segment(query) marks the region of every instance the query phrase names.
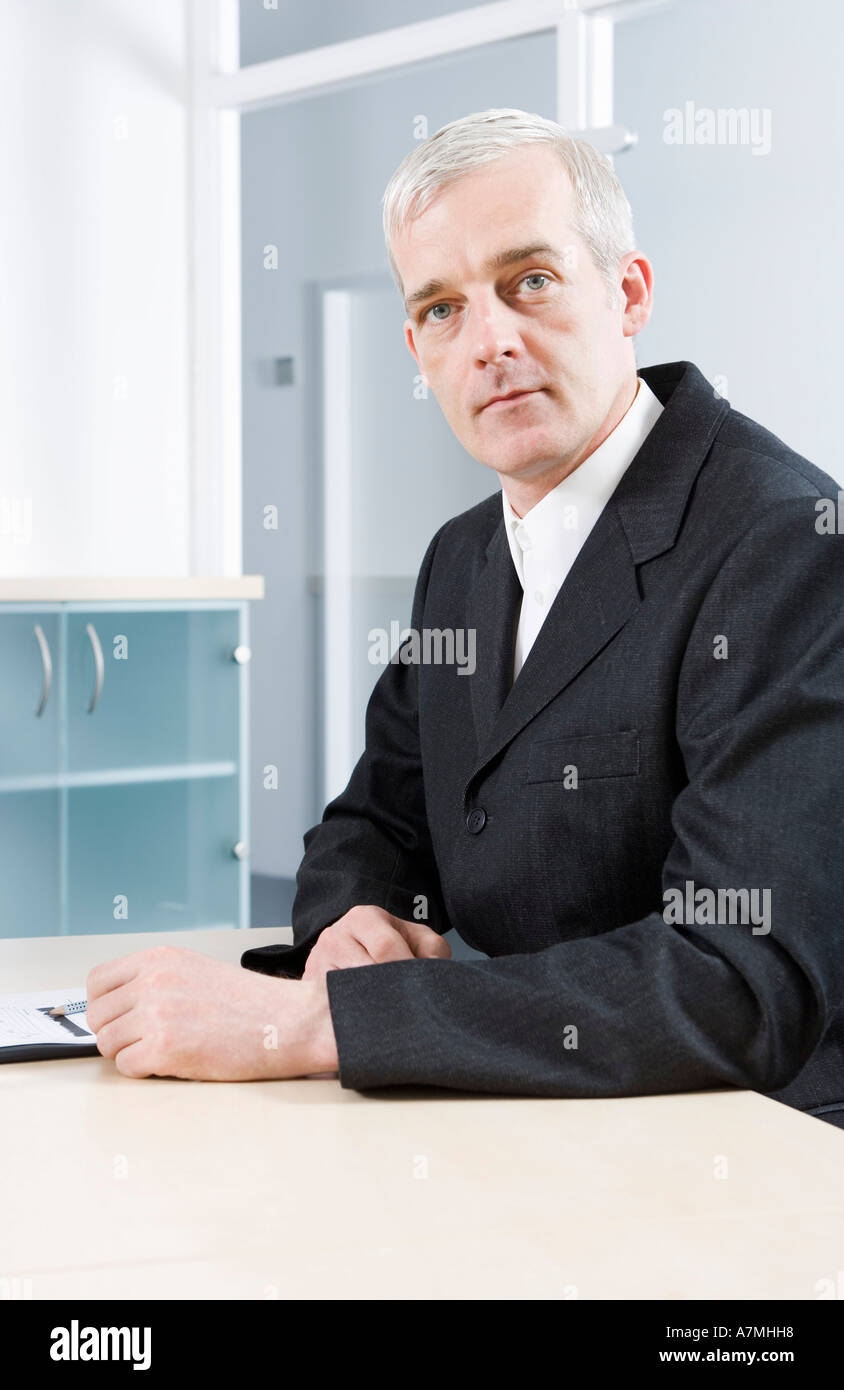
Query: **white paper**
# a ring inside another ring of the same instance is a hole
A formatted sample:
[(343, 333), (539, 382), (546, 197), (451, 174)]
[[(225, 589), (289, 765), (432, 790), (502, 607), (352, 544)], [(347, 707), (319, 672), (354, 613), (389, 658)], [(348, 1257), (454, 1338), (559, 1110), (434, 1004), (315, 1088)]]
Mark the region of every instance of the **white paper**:
[(84, 1009), (69, 1016), (74, 1026), (84, 1029), (84, 1035), (73, 1035), (59, 1019), (50, 1017), (39, 1010), (86, 999), (85, 988), (65, 989), (13, 995), (0, 995), (0, 1047), (49, 1043), (62, 1045), (70, 1048), (95, 1041), (95, 1036), (88, 1027)]

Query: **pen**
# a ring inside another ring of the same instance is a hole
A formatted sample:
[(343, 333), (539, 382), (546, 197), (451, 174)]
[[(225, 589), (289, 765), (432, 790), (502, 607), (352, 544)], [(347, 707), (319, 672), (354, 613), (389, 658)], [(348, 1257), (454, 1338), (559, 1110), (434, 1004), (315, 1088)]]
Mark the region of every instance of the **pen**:
[(85, 1011), (87, 1004), (87, 1000), (80, 1000), (82, 1001), (70, 1002), (63, 1005), (56, 1006), (49, 1010), (49, 1016), (55, 1017), (72, 1014)]

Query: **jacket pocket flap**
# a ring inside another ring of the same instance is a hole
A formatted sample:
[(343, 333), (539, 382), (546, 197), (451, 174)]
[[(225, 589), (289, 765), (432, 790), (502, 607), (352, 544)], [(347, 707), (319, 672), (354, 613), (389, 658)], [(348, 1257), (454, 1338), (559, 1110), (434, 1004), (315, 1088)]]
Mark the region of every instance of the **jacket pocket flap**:
[(527, 782), (561, 781), (570, 774), (572, 768), (577, 769), (577, 780), (637, 775), (639, 771), (639, 738), (636, 729), (609, 734), (589, 735), (574, 735), (559, 739), (536, 741), (530, 747)]

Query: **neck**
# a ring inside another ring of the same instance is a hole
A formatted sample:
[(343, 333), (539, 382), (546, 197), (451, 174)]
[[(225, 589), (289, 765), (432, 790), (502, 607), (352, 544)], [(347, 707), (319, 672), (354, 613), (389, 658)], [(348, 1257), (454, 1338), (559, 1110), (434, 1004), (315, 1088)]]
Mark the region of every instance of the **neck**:
[(639, 384), (635, 368), (631, 377), (625, 377), (612, 401), (610, 408), (603, 422), (589, 440), (570, 455), (553, 461), (549, 468), (539, 475), (530, 478), (502, 477), (502, 487), (515, 516), (522, 517), (580, 465), (605, 441), (625, 416), (637, 395)]

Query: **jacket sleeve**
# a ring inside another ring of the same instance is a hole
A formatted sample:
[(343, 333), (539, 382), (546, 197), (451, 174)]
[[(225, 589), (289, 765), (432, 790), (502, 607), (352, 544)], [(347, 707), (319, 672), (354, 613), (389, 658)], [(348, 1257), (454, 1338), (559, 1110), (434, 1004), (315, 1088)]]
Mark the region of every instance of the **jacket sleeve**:
[[(241, 965), (268, 974), (300, 979), (310, 952), (321, 931), (354, 906), (371, 904), (405, 920), (420, 920), (443, 935), (449, 928), (427, 823), (418, 729), (418, 669), (415, 664), (389, 663), (376, 684), (367, 706), (365, 748), (344, 791), (326, 806), (321, 823), (305, 832), (305, 853), (297, 874), (297, 891), (292, 910), (294, 945), (251, 948), (241, 956)], [(420, 629), (430, 571), (444, 525), (433, 537), (423, 560), (415, 588), (411, 626)]]
[[(330, 972), (327, 979), (342, 1085), (357, 1089), (411, 1083), (512, 1094), (570, 1097), (620, 1096), (735, 1086), (771, 1092), (793, 1080), (812, 1052), (842, 994), (841, 904), (844, 899), (844, 857), (839, 846), (844, 804), (844, 538), (817, 534), (813, 498), (781, 501), (752, 523), (719, 571), (696, 615), (684, 654), (677, 692), (677, 737), (686, 762), (687, 782), (672, 806), (673, 842), (663, 867), (662, 890), (699, 888), (769, 890), (770, 930), (720, 915), (722, 925), (710, 925), (701, 907), (677, 923), (667, 908), (599, 935), (560, 943), (538, 952), (478, 961), (418, 960)], [(714, 659), (714, 639), (728, 637), (728, 660)]]

